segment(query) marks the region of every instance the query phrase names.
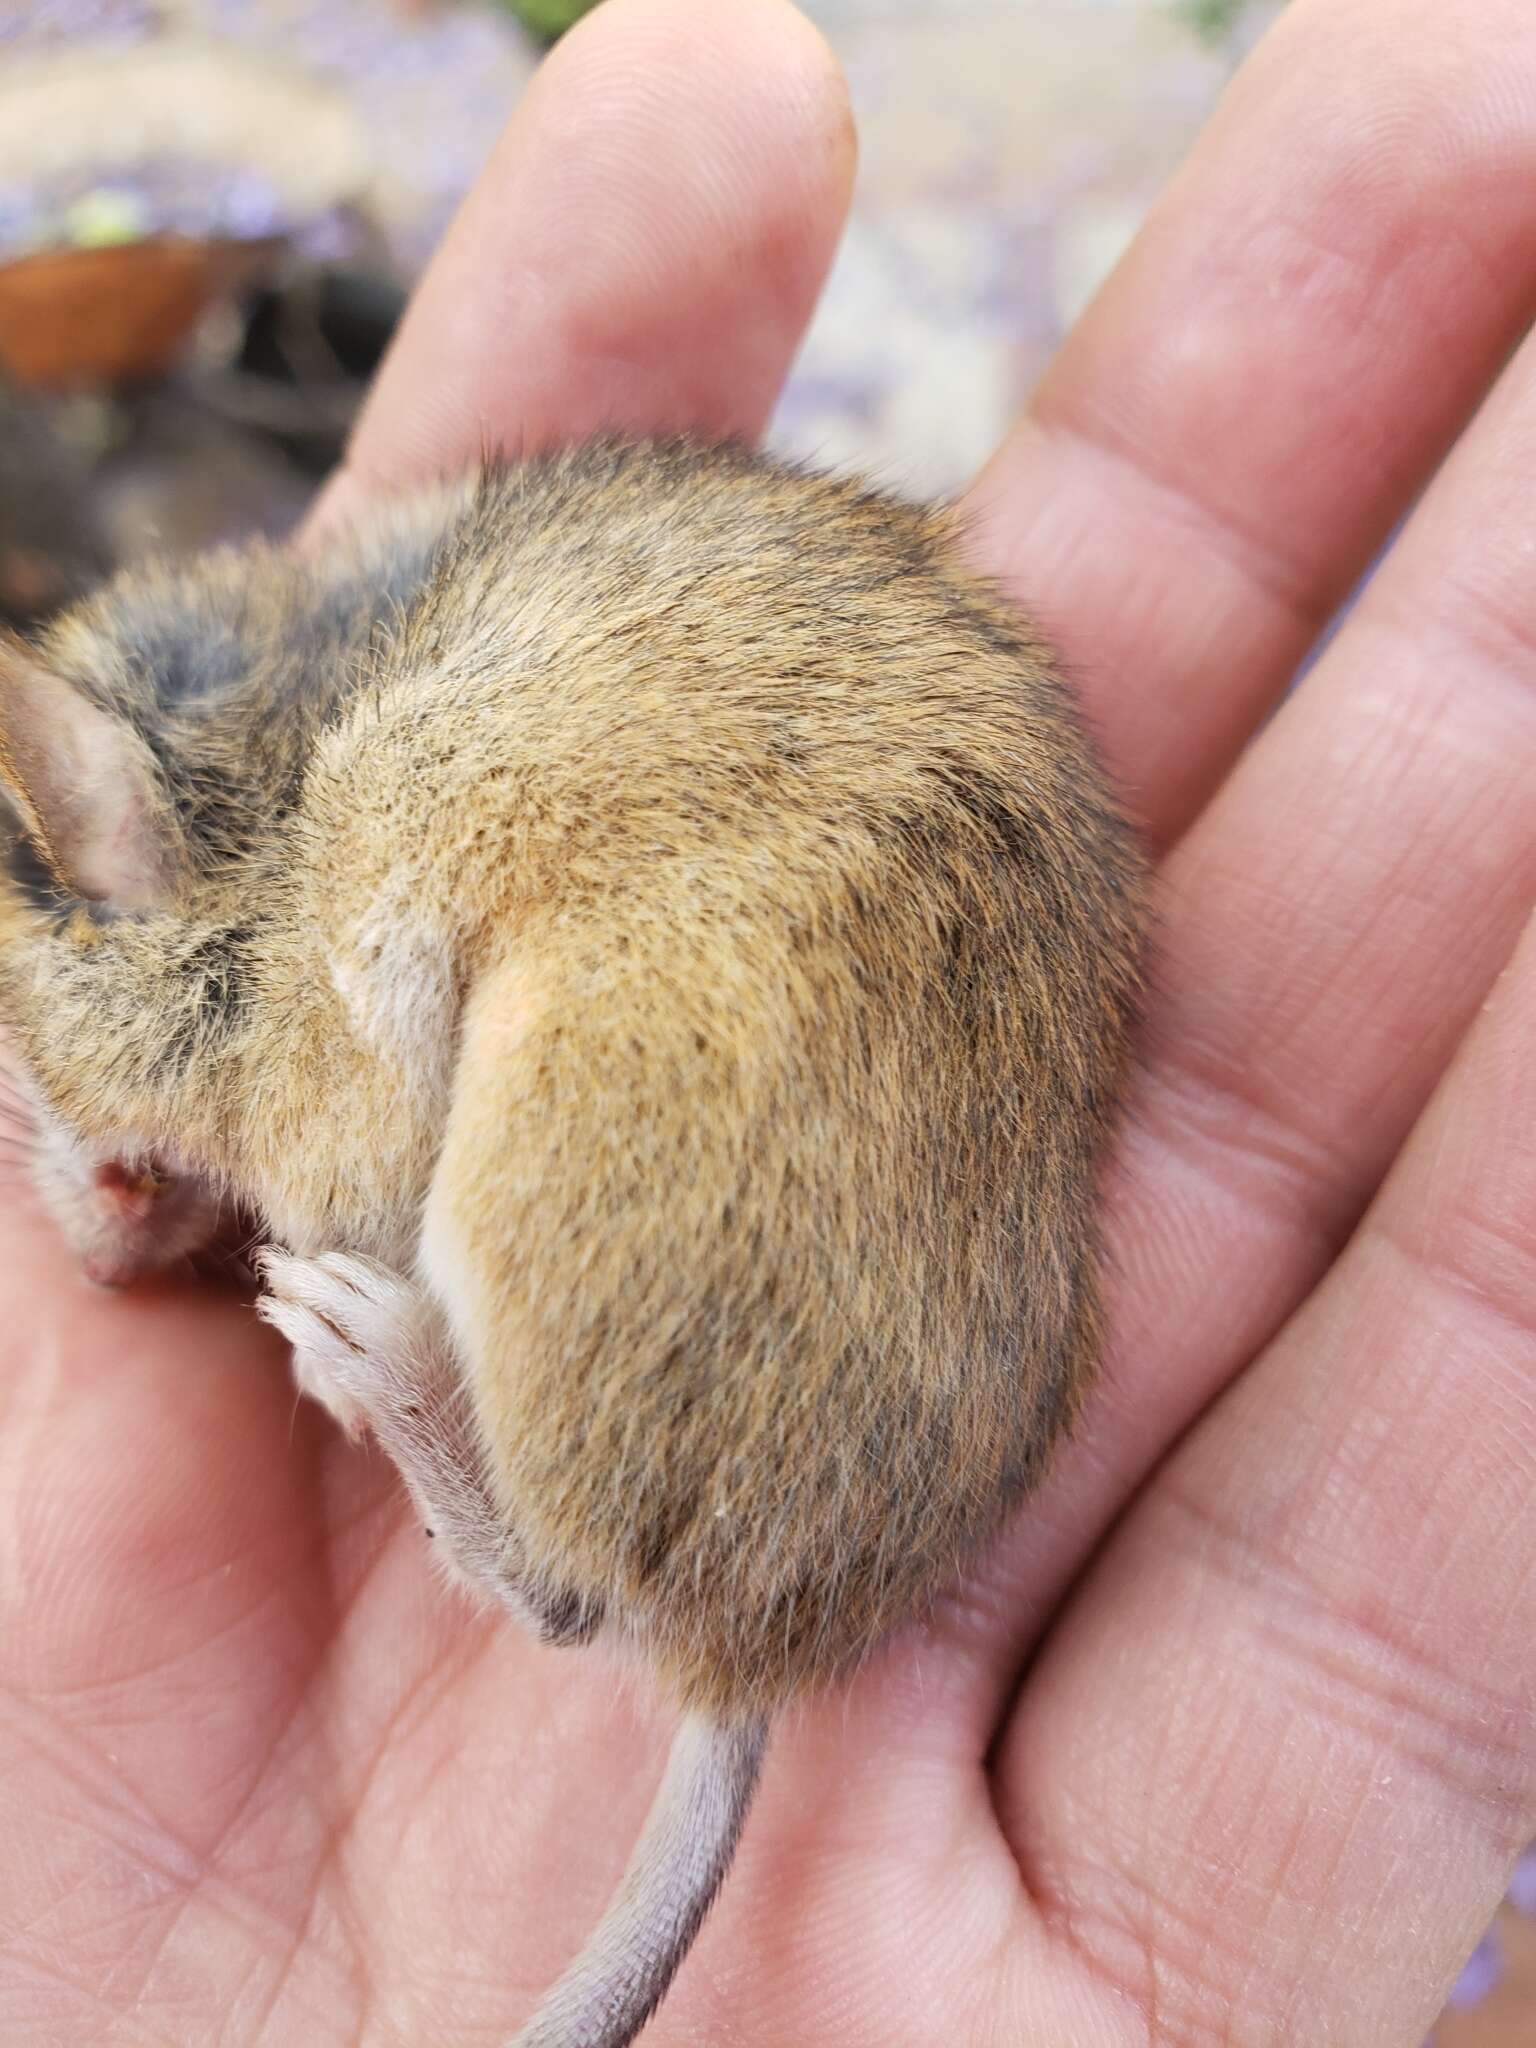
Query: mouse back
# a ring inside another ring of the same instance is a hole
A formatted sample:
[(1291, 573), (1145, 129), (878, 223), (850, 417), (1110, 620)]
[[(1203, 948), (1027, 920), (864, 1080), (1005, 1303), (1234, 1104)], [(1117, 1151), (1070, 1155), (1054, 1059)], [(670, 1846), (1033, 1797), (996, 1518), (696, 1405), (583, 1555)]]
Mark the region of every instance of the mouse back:
[[(379, 902), (406, 903), (424, 991), (455, 1017), (452, 1099), (422, 1208), (419, 1269), (453, 1318), (501, 1508), (543, 1578), (628, 1630), (688, 1705), (729, 1723), (841, 1674), (949, 1582), (1038, 1476), (1076, 1409), (1099, 1343), (1094, 1174), (1118, 1096), (1138, 973), (1142, 864), (1060, 672), (1024, 622), (964, 566), (945, 517), (733, 451), (601, 446), (487, 477), (465, 522), (453, 577), (427, 590), (392, 649), (367, 712), (325, 736), (305, 796), (319, 854), (310, 905), (342, 903), (332, 963), (369, 1028), (407, 1044), (400, 918), (375, 972)], [(432, 964), (453, 932), (464, 934), (464, 996)], [(414, 838), (402, 864), (397, 807), (407, 760)]]

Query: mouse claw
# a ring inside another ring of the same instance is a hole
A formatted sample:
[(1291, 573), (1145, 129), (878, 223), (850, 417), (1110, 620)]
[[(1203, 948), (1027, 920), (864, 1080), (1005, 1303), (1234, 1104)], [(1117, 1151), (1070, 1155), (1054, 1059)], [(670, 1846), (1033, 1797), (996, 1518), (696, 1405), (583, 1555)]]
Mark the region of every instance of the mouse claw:
[(268, 1291), (258, 1302), (259, 1311), (293, 1345), (295, 1378), (302, 1389), (327, 1407), (350, 1436), (367, 1428), (395, 1462), (429, 1531), (442, 1568), (480, 1603), (489, 1599), (507, 1608), (547, 1642), (586, 1641), (603, 1620), (597, 1602), (526, 1574), (516, 1540), (489, 1486), (449, 1328), (440, 1309), (422, 1290), (374, 1261), (341, 1252), (308, 1259), (268, 1247), (257, 1260)]
[(365, 1432), (369, 1420), (365, 1404), (349, 1384), (363, 1356), (362, 1348), (335, 1310), (346, 1305), (345, 1295), (338, 1300), (317, 1264), (268, 1247), (257, 1256), (256, 1265), (264, 1290), (257, 1300), (257, 1313), (286, 1339), (292, 1349), (294, 1378), (301, 1392), (324, 1407), (349, 1439), (356, 1442)]

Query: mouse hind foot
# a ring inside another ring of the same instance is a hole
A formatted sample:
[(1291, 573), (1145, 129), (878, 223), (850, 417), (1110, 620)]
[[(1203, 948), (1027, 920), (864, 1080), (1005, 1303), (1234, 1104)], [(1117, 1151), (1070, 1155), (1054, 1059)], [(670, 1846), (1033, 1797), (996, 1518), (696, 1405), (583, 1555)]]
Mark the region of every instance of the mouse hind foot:
[(418, 1286), (375, 1261), (342, 1252), (306, 1259), (270, 1248), (258, 1261), (266, 1290), (258, 1302), (259, 1313), (290, 1342), (299, 1389), (322, 1404), (351, 1438), (370, 1430), (396, 1464), (428, 1531), (453, 1575), (472, 1590), (508, 1608), (542, 1640), (565, 1645), (589, 1639), (601, 1623), (601, 1613), (566, 1589), (549, 1586), (530, 1571), (486, 1480), (451, 1332), (440, 1308)]

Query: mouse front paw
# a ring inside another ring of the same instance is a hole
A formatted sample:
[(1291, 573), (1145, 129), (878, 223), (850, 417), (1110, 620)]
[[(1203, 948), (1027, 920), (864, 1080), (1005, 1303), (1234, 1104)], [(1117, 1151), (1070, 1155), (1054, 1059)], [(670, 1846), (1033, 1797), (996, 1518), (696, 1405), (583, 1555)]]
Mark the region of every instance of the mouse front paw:
[(457, 1353), (443, 1312), (420, 1289), (374, 1261), (341, 1252), (308, 1259), (270, 1248), (259, 1256), (259, 1270), (268, 1290), (258, 1301), (259, 1312), (290, 1341), (299, 1388), (325, 1406), (350, 1437), (369, 1430), (396, 1463), (447, 1572), (477, 1599), (488, 1598), (506, 1607), (547, 1642), (572, 1643), (589, 1639), (603, 1619), (599, 1606), (525, 1571), (517, 1542), (492, 1493), (462, 1383)]
[(383, 1425), (415, 1399), (423, 1314), (422, 1296), (410, 1283), (374, 1261), (341, 1252), (306, 1259), (269, 1247), (258, 1256), (258, 1269), (266, 1291), (258, 1298), (258, 1311), (292, 1346), (294, 1377), (301, 1391), (322, 1404), (351, 1439), (368, 1429), (387, 1434)]

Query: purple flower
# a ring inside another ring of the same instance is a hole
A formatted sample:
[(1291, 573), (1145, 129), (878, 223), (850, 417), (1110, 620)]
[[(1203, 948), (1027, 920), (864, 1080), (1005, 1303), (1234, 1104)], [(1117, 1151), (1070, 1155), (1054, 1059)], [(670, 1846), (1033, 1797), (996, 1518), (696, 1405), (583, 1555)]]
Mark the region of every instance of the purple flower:
[(1496, 1934), (1491, 1930), (1470, 1956), (1446, 2003), (1450, 2009), (1465, 2009), (1479, 2004), (1495, 1989), (1503, 1974), (1503, 1959), (1498, 1946)]
[(1522, 1856), (1516, 1866), (1508, 1887), (1508, 1898), (1511, 1905), (1521, 1914), (1536, 1917), (1536, 1845), (1532, 1845)]

